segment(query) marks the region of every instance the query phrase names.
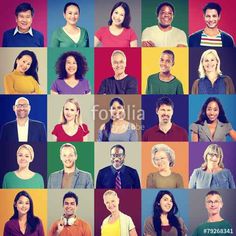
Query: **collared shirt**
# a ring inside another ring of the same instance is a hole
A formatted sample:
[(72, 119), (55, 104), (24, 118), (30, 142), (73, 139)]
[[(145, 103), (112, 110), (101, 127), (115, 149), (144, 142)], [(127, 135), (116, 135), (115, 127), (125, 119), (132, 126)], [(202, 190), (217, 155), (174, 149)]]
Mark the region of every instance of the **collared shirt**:
[(16, 27), (14, 32), (13, 35), (17, 34), (18, 33), (23, 34), (27, 34), (28, 33), (32, 36), (33, 36), (33, 32), (31, 27), (27, 32), (23, 32), (19, 31), (18, 27)]
[(27, 142), (28, 140), (28, 135), (29, 123), (29, 119), (28, 119), (25, 124), (25, 125), (22, 126), (18, 125), (18, 122), (17, 124), (18, 138), (19, 142)]
[(167, 133), (164, 133), (159, 127), (159, 125), (156, 125), (150, 128), (144, 132), (142, 140), (145, 141), (188, 141), (188, 138), (187, 131), (183, 128), (179, 126), (174, 123), (172, 123), (172, 125), (170, 129)]
[(224, 77), (220, 76), (219, 75), (213, 85), (207, 76), (204, 76), (206, 77), (199, 80), (198, 89), (198, 93), (201, 94), (225, 94), (226, 92), (226, 85), (224, 79)]

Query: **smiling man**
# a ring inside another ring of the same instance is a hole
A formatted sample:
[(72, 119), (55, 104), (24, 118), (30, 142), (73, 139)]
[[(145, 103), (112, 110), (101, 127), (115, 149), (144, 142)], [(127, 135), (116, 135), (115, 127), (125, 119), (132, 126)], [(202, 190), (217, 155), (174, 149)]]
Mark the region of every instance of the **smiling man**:
[(48, 180), (48, 188), (93, 188), (93, 182), (91, 174), (85, 171), (80, 170), (76, 167), (77, 153), (75, 146), (69, 143), (64, 143), (60, 148), (60, 158), (63, 164), (63, 169), (55, 172), (51, 173)]
[(148, 129), (144, 132), (143, 137), (143, 141), (187, 141), (188, 139), (187, 131), (181, 127), (176, 124), (172, 122), (172, 118), (174, 110), (174, 104), (172, 100), (170, 98), (166, 97), (163, 97), (159, 98), (156, 104), (156, 113), (158, 117), (159, 123)]
[(177, 28), (172, 26), (172, 22), (174, 18), (175, 11), (174, 7), (171, 3), (167, 2), (162, 2), (158, 7), (157, 5), (156, 14), (158, 24), (150, 27), (148, 27), (143, 31), (142, 36), (142, 47), (186, 47), (187, 45), (187, 38), (185, 32)]
[(30, 3), (22, 3), (17, 6), (15, 10), (16, 24), (16, 28), (11, 29), (4, 32), (2, 46), (5, 47), (43, 47), (44, 45), (44, 39), (43, 34), (36, 30), (32, 29), (32, 24), (34, 12), (34, 10)]
[(89, 224), (78, 217), (76, 215), (76, 211), (78, 207), (78, 198), (76, 194), (72, 192), (68, 192), (64, 195), (63, 200), (64, 215), (58, 220), (53, 223), (51, 227), (48, 235), (51, 236), (70, 236), (74, 235), (79, 236), (90, 236), (92, 235), (91, 230), (91, 228)]
[(194, 33), (189, 37), (189, 47), (234, 47), (234, 41), (232, 36), (218, 28), (218, 25), (221, 18), (221, 6), (217, 3), (213, 2), (209, 2), (203, 9), (203, 15), (205, 22), (206, 25), (204, 29)]
[(175, 56), (172, 50), (165, 50), (161, 53), (160, 62), (160, 72), (158, 73), (153, 74), (148, 77), (146, 90), (146, 94), (183, 94), (183, 88), (182, 84), (175, 76), (171, 74), (171, 70), (175, 63)]
[(102, 81), (101, 85), (100, 86), (98, 94), (137, 94), (137, 80), (133, 77), (129, 76), (125, 71), (126, 67), (126, 60), (127, 62), (126, 56), (124, 52), (120, 50), (114, 50), (111, 56), (111, 64), (114, 71), (114, 76), (108, 78)]
[(222, 218), (220, 212), (223, 206), (223, 202), (221, 194), (217, 191), (211, 191), (206, 194), (205, 199), (205, 206), (207, 210), (208, 214), (208, 221), (201, 224), (197, 227), (192, 235), (193, 236), (199, 236), (214, 235), (227, 236), (234, 235), (233, 229), (230, 223)]

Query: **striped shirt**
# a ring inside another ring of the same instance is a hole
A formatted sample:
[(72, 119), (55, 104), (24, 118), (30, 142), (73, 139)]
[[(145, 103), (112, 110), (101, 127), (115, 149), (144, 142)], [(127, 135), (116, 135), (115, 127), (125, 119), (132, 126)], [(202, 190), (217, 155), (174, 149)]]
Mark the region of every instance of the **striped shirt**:
[(211, 36), (209, 36), (203, 32), (202, 31), (201, 38), (200, 46), (216, 47), (222, 47), (222, 42), (221, 33), (220, 33), (217, 35), (213, 37)]

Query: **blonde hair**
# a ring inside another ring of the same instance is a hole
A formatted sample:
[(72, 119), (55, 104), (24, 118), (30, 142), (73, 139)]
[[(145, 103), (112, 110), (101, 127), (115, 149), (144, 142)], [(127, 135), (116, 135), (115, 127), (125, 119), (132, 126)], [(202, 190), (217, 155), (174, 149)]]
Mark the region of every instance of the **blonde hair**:
[(223, 159), (223, 151), (221, 147), (216, 144), (210, 144), (205, 150), (203, 156), (204, 162), (201, 166), (201, 168), (205, 171), (207, 168), (207, 155), (211, 152), (216, 152), (218, 156), (220, 159), (219, 164), (218, 164), (220, 168), (224, 168)]
[(113, 196), (118, 198), (118, 196), (116, 192), (112, 190), (106, 190), (108, 191), (104, 192), (103, 196), (103, 200), (107, 195), (113, 195)]
[(222, 75), (222, 73), (220, 69), (220, 59), (216, 50), (212, 49), (210, 49), (205, 51), (204, 51), (201, 57), (200, 62), (198, 69), (199, 75), (200, 78), (204, 78), (206, 75), (203, 65), (203, 61), (207, 55), (211, 54), (215, 57), (217, 61), (216, 72), (218, 75)]
[(113, 57), (117, 54), (121, 54), (123, 56), (125, 64), (127, 60), (126, 57), (126, 56), (124, 52), (120, 50), (115, 50), (112, 52), (111, 59), (111, 64), (113, 64)]
[(33, 161), (34, 157), (34, 151), (32, 147), (33, 146), (31, 146), (27, 144), (24, 144), (20, 146), (19, 147), (17, 150), (16, 154), (18, 155), (19, 151), (24, 148), (25, 149), (29, 151), (32, 161)]
[(69, 147), (73, 149), (75, 156), (77, 156), (77, 151), (75, 146), (70, 143), (66, 143), (64, 144), (60, 147), (60, 156), (63, 149), (64, 148), (65, 148)]

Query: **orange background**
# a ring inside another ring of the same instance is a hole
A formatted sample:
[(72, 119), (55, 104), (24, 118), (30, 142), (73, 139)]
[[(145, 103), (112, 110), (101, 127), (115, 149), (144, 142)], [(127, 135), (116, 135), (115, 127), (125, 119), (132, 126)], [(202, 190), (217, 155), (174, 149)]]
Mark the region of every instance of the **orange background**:
[(189, 173), (188, 168), (189, 170), (189, 160), (188, 162), (189, 149), (188, 142), (158, 142), (160, 143), (154, 142), (150, 142), (144, 143), (143, 141), (142, 146), (142, 173), (141, 178), (142, 188), (146, 188), (146, 183), (147, 175), (152, 172), (156, 172), (157, 171), (156, 167), (153, 166), (151, 159), (151, 149), (154, 145), (162, 143), (167, 145), (174, 150), (175, 154), (175, 165), (171, 168), (172, 172), (180, 173), (183, 178), (184, 184), (184, 188), (188, 188), (188, 183)]

